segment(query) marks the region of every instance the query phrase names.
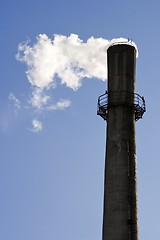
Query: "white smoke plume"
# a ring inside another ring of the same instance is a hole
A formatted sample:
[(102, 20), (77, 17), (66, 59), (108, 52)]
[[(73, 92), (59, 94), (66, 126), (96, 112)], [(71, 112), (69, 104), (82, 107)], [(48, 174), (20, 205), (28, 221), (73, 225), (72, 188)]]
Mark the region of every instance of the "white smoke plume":
[(47, 88), (51, 86), (56, 84), (56, 77), (60, 78), (61, 84), (66, 84), (66, 86), (76, 90), (81, 86), (81, 79), (85, 77), (90, 78), (95, 77), (104, 80), (106, 79), (106, 58), (105, 54), (106, 48), (110, 41), (101, 38), (95, 39), (92, 37), (88, 39), (85, 44), (76, 34), (72, 34), (68, 37), (60, 35), (55, 35), (53, 40), (52, 40), (44, 34), (40, 34), (37, 38), (37, 42), (31, 47), (28, 43), (20, 44), (18, 48), (17, 60), (26, 63), (27, 67), (26, 75), (29, 81), (33, 86), (40, 88)]
[(135, 45), (134, 43), (124, 38), (114, 39), (110, 41), (106, 39), (90, 37), (85, 43), (76, 34), (72, 34), (68, 37), (61, 35), (54, 35), (54, 39), (50, 39), (46, 34), (40, 34), (37, 38), (36, 43), (30, 46), (28, 42), (23, 43), (19, 44), (18, 48), (18, 52), (16, 56), (17, 60), (23, 62), (27, 65), (27, 69), (26, 73), (30, 84), (41, 89), (48, 88), (56, 85), (57, 76), (60, 80), (61, 84), (64, 84), (68, 87), (77, 90), (81, 85), (81, 78), (97, 78), (102, 80), (106, 80), (107, 73), (106, 68), (106, 51), (108, 47), (112, 44), (117, 43), (126, 43), (130, 44)]
[[(113, 44), (127, 44), (135, 46), (137, 48), (134, 42), (124, 38), (112, 39), (111, 41), (103, 38), (97, 38), (91, 37), (85, 42), (81, 39), (76, 34), (72, 34), (68, 37), (63, 35), (54, 35), (53, 39), (49, 38), (46, 34), (40, 34), (36, 39), (36, 41), (32, 46), (29, 41), (19, 44), (18, 48), (18, 52), (16, 55), (16, 59), (21, 62), (26, 64), (27, 69), (26, 72), (27, 78), (32, 87), (32, 92), (30, 98), (29, 103), (34, 109), (39, 111), (46, 110), (61, 110), (69, 107), (71, 103), (71, 100), (61, 98), (57, 103), (52, 103), (51, 95), (49, 95), (49, 90), (53, 90), (58, 86), (63, 85), (75, 91), (81, 87), (83, 78), (96, 78), (105, 81), (107, 78), (107, 56), (106, 52), (108, 47)], [(34, 132), (39, 132), (42, 128), (42, 123), (35, 119), (32, 122)], [(16, 100), (13, 97), (12, 95), (12, 100)]]

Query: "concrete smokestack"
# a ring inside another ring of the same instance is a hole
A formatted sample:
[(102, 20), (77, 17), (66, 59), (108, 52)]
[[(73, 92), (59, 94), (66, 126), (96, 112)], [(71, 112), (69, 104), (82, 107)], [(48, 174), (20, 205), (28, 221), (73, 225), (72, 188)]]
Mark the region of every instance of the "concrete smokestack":
[(136, 57), (136, 50), (134, 46), (127, 44), (118, 44), (110, 46), (107, 52), (108, 60), (108, 91), (99, 97), (98, 102), (98, 109), (97, 114), (107, 121), (107, 137), (106, 146), (105, 169), (104, 192), (104, 204), (103, 227), (102, 240), (138, 240), (137, 198), (136, 162), (135, 124), (135, 121), (141, 118), (145, 110), (145, 103), (144, 98), (137, 94), (135, 94), (135, 79)]

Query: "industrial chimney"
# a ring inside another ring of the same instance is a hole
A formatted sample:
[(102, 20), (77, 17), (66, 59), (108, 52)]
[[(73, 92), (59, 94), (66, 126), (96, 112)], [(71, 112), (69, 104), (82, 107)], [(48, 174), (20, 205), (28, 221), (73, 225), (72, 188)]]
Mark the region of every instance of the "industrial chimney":
[(104, 192), (104, 204), (103, 227), (102, 240), (138, 240), (137, 199), (136, 161), (135, 125), (135, 121), (141, 119), (145, 110), (145, 103), (144, 98), (135, 93), (135, 78), (136, 56), (136, 48), (130, 43), (121, 44), (123, 43), (109, 46), (107, 53), (108, 71), (108, 90), (98, 98), (98, 107), (97, 114), (107, 121), (107, 133), (106, 146)]

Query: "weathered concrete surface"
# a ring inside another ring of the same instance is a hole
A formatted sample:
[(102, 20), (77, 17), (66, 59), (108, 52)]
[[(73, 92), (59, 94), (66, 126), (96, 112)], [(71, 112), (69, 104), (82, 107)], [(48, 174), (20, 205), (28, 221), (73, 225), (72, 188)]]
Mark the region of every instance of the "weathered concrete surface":
[(129, 45), (113, 45), (108, 50), (108, 108), (107, 131), (106, 153), (105, 168), (104, 195), (104, 207), (103, 230), (102, 240), (138, 240), (137, 225), (137, 211), (136, 178), (136, 160), (135, 137), (135, 127), (134, 104), (135, 77), (136, 52), (135, 48)]

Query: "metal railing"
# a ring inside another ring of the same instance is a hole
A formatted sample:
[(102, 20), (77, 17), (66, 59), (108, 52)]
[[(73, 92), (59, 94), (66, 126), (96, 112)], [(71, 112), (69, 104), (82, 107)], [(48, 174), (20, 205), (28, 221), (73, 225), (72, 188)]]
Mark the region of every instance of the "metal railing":
[(97, 115), (99, 115), (105, 120), (107, 120), (108, 112), (108, 108), (114, 106), (120, 106), (124, 105), (132, 107), (134, 107), (135, 115), (135, 121), (138, 121), (143, 115), (146, 110), (145, 102), (144, 97), (136, 93), (132, 93), (124, 91), (111, 92), (108, 94), (107, 90), (105, 93), (100, 96), (99, 95), (98, 102), (97, 111)]

